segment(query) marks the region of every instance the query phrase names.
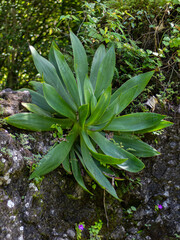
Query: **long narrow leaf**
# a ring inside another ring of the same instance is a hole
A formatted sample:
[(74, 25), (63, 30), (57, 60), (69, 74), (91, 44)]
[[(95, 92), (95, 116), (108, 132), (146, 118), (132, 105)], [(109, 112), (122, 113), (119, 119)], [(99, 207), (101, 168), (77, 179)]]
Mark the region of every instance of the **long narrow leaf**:
[(33, 57), (34, 63), (38, 71), (44, 79), (44, 81), (54, 87), (64, 100), (71, 105), (74, 110), (78, 109), (76, 107), (76, 106), (67, 92), (58, 76), (55, 68), (50, 62), (40, 55), (38, 53), (35, 49), (34, 47), (30, 46), (30, 49)]
[(88, 149), (85, 144), (82, 138), (81, 139), (81, 146), (82, 156), (85, 164), (87, 168), (91, 175), (97, 183), (114, 197), (119, 200), (119, 199), (114, 189), (110, 183), (107, 179), (102, 173), (101, 171), (97, 166), (93, 160), (90, 154)]
[(96, 84), (99, 68), (100, 66), (102, 61), (104, 58), (106, 54), (105, 46), (104, 45), (100, 45), (98, 49), (97, 49), (93, 59), (91, 69), (90, 76), (90, 80), (92, 84), (94, 91), (95, 89)]
[[(108, 123), (109, 123), (108, 126), (110, 123), (110, 121), (112, 121), (114, 117), (118, 114), (120, 100), (119, 102), (120, 98), (120, 95), (112, 104), (110, 104), (102, 116), (96, 123), (95, 129), (104, 129), (104, 128), (107, 124)], [(98, 126), (104, 126), (103, 128)]]
[(45, 155), (45, 157), (41, 159), (39, 164), (38, 166), (32, 174), (31, 173), (30, 179), (44, 175), (52, 171), (58, 167), (65, 159), (69, 153), (73, 144), (75, 140), (77, 135), (76, 132), (71, 132), (67, 137), (67, 141), (64, 141), (60, 143), (57, 145)]
[(111, 122), (112, 122), (115, 117), (115, 113), (114, 115), (115, 110), (113, 110), (113, 115), (110, 115), (111, 119), (108, 119), (110, 120), (102, 124), (96, 125), (93, 126), (93, 125), (87, 127), (88, 130), (94, 131), (98, 131), (99, 132), (105, 129), (107, 128), (105, 127), (108, 127)]
[(79, 123), (82, 128), (84, 128), (85, 122), (88, 116), (89, 110), (89, 104), (85, 104), (81, 106), (80, 106), (78, 110), (79, 114)]
[(113, 178), (117, 180), (125, 180), (121, 178), (118, 178), (120, 177), (116, 174), (118, 173), (116, 173), (109, 168), (108, 168), (104, 166), (98, 161), (94, 160), (95, 163), (101, 171), (105, 176), (112, 179)]
[(84, 82), (84, 96), (85, 102), (86, 104), (90, 104), (91, 98), (94, 94), (93, 88), (91, 83), (87, 75)]
[(101, 124), (97, 125), (93, 125), (87, 126), (87, 129), (93, 131), (98, 131), (99, 132), (105, 129), (106, 129), (106, 128), (111, 122), (115, 117), (115, 115), (111, 116), (111, 119), (107, 122), (105, 122)]
[(21, 103), (25, 108), (31, 112), (36, 113), (36, 114), (48, 117), (52, 117), (52, 115), (48, 112), (42, 109), (38, 106), (34, 104), (30, 103)]
[(93, 95), (92, 94), (91, 101), (91, 115), (93, 113), (95, 109), (97, 104), (97, 100), (95, 96)]
[(118, 167), (130, 172), (137, 172), (141, 171), (144, 167), (144, 165), (141, 160), (140, 160), (130, 153), (121, 148), (115, 144), (111, 141), (110, 141), (101, 134), (97, 132), (91, 132), (89, 131), (88, 133), (90, 136), (100, 148), (104, 153), (110, 156), (117, 158), (128, 158), (128, 160), (121, 164), (117, 165)]
[(70, 159), (72, 168), (72, 172), (74, 176), (74, 177), (80, 186), (86, 191), (91, 194), (92, 194), (86, 187), (83, 180), (81, 173), (81, 171), (79, 165), (78, 160), (75, 155), (74, 151), (72, 150), (70, 153)]
[(88, 65), (87, 56), (84, 48), (81, 42), (80, 41), (73, 32), (70, 32), (70, 36), (73, 50), (74, 62), (74, 69), (76, 73), (76, 78), (78, 86), (79, 94), (81, 102), (82, 104), (83, 98), (83, 91), (82, 93), (84, 86), (84, 82), (85, 78), (88, 73)]
[(87, 124), (90, 125), (98, 121), (104, 113), (106, 110), (110, 101), (111, 95), (111, 85), (110, 88), (109, 86), (101, 96), (98, 101), (96, 106), (94, 110), (91, 114), (90, 118), (87, 120)]
[[(134, 96), (137, 90), (137, 86), (133, 86), (135, 87), (130, 88), (125, 91), (123, 91), (121, 95), (119, 97), (118, 107), (116, 115), (117, 114), (118, 114), (122, 112), (132, 101), (134, 98)], [(113, 102), (112, 103), (113, 105)]]
[(161, 120), (159, 123), (152, 127), (144, 129), (144, 130), (137, 131), (136, 133), (142, 134), (156, 131), (163, 129), (172, 125), (173, 125), (173, 123), (165, 120)]
[(34, 81), (30, 81), (29, 83), (33, 88), (35, 90), (40, 94), (43, 95), (43, 86), (41, 82)]
[(116, 158), (111, 156), (102, 154), (103, 153), (98, 153), (91, 142), (86, 132), (84, 131), (82, 131), (82, 136), (85, 143), (91, 153), (93, 157), (99, 161), (100, 161), (105, 164), (112, 164), (110, 165), (116, 164), (120, 164), (126, 161), (127, 159), (123, 158), (119, 159), (121, 158)]
[(62, 163), (62, 165), (65, 171), (69, 173), (70, 175), (71, 173), (71, 167), (70, 163), (69, 154)]
[(58, 48), (57, 44), (53, 41), (51, 45), (48, 57), (50, 62), (52, 63), (55, 68), (59, 78), (61, 81), (63, 85), (64, 85), (61, 74), (59, 70), (59, 69), (54, 53), (54, 48), (57, 48), (58, 50)]
[(144, 73), (134, 77), (127, 81), (113, 94), (111, 98), (111, 102), (112, 102), (121, 94), (125, 91), (128, 91), (126, 90), (135, 86), (137, 86), (137, 87), (136, 91), (132, 100), (136, 98), (144, 89), (150, 80), (154, 73), (154, 71), (149, 71), (151, 72)]
[(67, 117), (73, 120), (76, 118), (75, 114), (72, 109), (63, 99), (57, 92), (55, 88), (48, 84), (44, 83), (43, 86), (43, 90), (45, 98), (49, 105), (56, 111), (62, 115)]
[(122, 116), (113, 119), (113, 121), (104, 129), (107, 130), (113, 131), (130, 132), (137, 131), (152, 127), (160, 123), (160, 122), (165, 116), (159, 114), (146, 112), (144, 113), (135, 113)]
[(52, 131), (51, 125), (56, 124), (56, 123), (60, 124), (63, 129), (68, 128), (70, 128), (72, 125), (72, 121), (68, 119), (61, 119), (53, 118), (42, 116), (38, 114), (32, 113), (20, 113), (8, 117), (4, 119), (8, 122), (7, 123), (18, 128), (27, 130), (36, 131)]
[(120, 135), (114, 135), (113, 138), (116, 142), (122, 144), (123, 148), (138, 157), (152, 157), (160, 154), (158, 151), (149, 145), (140, 140), (139, 138), (133, 135), (129, 134), (122, 134)]
[(101, 63), (101, 65), (100, 65), (97, 77), (95, 92), (96, 99), (97, 98), (101, 95), (103, 89), (106, 89), (111, 83), (114, 75), (115, 65), (115, 51), (113, 45), (108, 51)]
[(55, 113), (55, 110), (49, 106), (43, 95), (41, 95), (41, 94), (30, 89), (23, 88), (23, 89), (18, 90), (21, 91), (25, 91), (25, 90), (30, 92), (31, 96), (32, 103), (38, 106), (44, 110), (47, 111), (51, 113)]
[(72, 98), (75, 102), (77, 106), (80, 106), (80, 102), (78, 90), (76, 81), (73, 74), (66, 61), (63, 55), (58, 49), (54, 47), (54, 53), (59, 71), (60, 72), (65, 85), (67, 89), (72, 97)]

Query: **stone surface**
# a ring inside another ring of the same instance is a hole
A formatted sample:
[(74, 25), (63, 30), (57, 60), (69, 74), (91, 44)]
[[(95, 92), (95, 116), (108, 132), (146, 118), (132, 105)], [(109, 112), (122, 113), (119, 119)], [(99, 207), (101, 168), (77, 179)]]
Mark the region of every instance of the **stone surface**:
[(29, 102), (31, 101), (31, 97), (29, 92), (27, 91), (22, 92), (18, 91), (19, 92), (13, 91), (10, 89), (6, 89), (0, 92), (0, 116), (6, 117), (7, 116), (15, 114), (20, 112), (25, 108), (20, 104), (23, 102)]
[[(107, 214), (106, 217), (104, 206), (104, 192), (97, 186), (93, 192), (95, 196), (92, 196), (82, 190), (76, 183), (72, 175), (69, 175), (60, 167), (43, 178), (31, 181), (29, 179), (31, 166), (46, 153), (52, 145), (52, 134), (47, 132), (41, 133), (35, 133), (20, 130), (7, 125), (2, 125), (0, 132), (0, 239), (7, 240), (65, 240), (76, 239), (75, 225), (84, 221), (86, 226), (82, 233), (82, 239), (89, 239), (88, 228), (100, 219), (103, 221), (103, 227), (100, 233), (101, 239), (114, 240), (154, 240), (158, 239), (169, 240), (173, 240), (177, 239), (175, 234), (180, 235), (180, 165), (179, 161), (180, 147), (179, 142), (180, 138), (178, 114), (174, 115), (170, 112), (175, 123), (172, 127), (168, 128), (160, 135), (146, 135), (147, 141), (162, 153), (157, 157), (144, 159), (146, 167), (140, 174), (127, 174), (126, 178), (131, 180), (119, 181), (117, 189), (118, 195), (122, 197), (122, 202), (117, 201), (106, 193), (105, 198)], [(19, 104), (23, 101), (30, 102), (29, 94), (21, 92), (12, 92), (11, 90), (0, 92), (0, 103), (1, 109), (6, 109), (1, 116), (6, 116), (23, 111)], [(85, 175), (87, 187), (91, 189), (92, 182)], [(164, 208), (155, 210), (159, 204)], [(109, 227), (107, 229), (107, 216), (108, 218)], [(14, 101), (14, 107), (11, 106)]]

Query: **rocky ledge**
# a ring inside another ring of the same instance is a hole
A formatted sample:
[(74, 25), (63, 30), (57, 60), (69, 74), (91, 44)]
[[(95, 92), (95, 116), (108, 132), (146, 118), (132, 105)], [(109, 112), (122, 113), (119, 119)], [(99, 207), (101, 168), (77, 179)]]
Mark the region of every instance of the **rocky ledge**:
[(179, 160), (180, 148), (179, 115), (178, 111), (170, 112), (172, 120), (175, 124), (159, 135), (144, 136), (163, 154), (154, 158), (149, 158), (144, 160), (146, 167), (141, 173), (135, 175), (127, 174), (124, 176), (124, 180), (117, 183), (116, 189), (122, 200), (121, 202), (114, 199), (106, 193), (106, 194), (86, 176), (87, 185), (94, 188), (94, 196), (91, 196), (80, 188), (76, 183), (73, 176), (69, 175), (60, 167), (45, 177), (29, 181), (29, 176), (38, 159), (44, 155), (52, 145), (52, 134), (48, 132), (38, 133), (23, 131), (4, 124), (3, 117), (24, 111), (21, 102), (30, 102), (30, 96), (28, 92), (17, 92), (7, 89), (0, 93), (0, 184), (0, 239), (7, 240), (65, 240), (76, 239), (75, 225), (83, 221), (86, 226), (82, 233), (82, 239), (89, 239), (89, 233), (88, 228), (100, 219), (102, 220), (103, 226), (100, 232), (101, 237), (95, 239), (130, 240), (174, 240), (180, 238), (180, 165)]

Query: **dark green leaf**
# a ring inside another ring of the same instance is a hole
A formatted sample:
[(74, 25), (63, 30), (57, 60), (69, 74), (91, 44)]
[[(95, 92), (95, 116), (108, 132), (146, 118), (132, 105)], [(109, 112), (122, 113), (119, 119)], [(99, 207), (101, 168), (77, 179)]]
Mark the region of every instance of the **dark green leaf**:
[(91, 101), (91, 115), (93, 111), (94, 113), (95, 108), (97, 104), (97, 100), (95, 96), (93, 95), (92, 94)]
[(109, 168), (108, 168), (104, 166), (98, 161), (94, 160), (95, 162), (95, 163), (104, 175), (109, 178), (113, 178), (117, 180), (125, 180), (121, 178), (119, 178), (119, 177), (116, 173)]
[(62, 165), (65, 171), (69, 173), (70, 175), (71, 171), (71, 168), (70, 163), (69, 154), (62, 163)]
[(139, 157), (152, 157), (160, 154), (158, 151), (149, 145), (140, 140), (139, 138), (133, 135), (129, 134), (121, 134), (119, 135), (114, 135), (113, 138), (118, 144), (119, 142), (121, 146), (122, 145), (125, 150), (130, 152), (136, 156)]
[(75, 155), (74, 151), (72, 150), (70, 153), (70, 158), (72, 169), (72, 170), (74, 177), (80, 186), (86, 191), (91, 194), (92, 194), (86, 187), (83, 180), (81, 173), (81, 171), (79, 165), (78, 160)]
[(100, 161), (105, 164), (112, 164), (110, 165), (116, 164), (120, 164), (126, 161), (127, 159), (123, 158), (119, 159), (121, 158), (116, 158), (111, 156), (102, 154), (103, 153), (98, 153), (91, 142), (86, 132), (85, 131), (81, 131), (83, 132), (81, 133), (84, 141), (89, 150), (94, 158), (95, 158), (99, 161)]
[(96, 83), (99, 69), (102, 61), (104, 58), (106, 54), (105, 46), (104, 45), (100, 45), (95, 54), (93, 60), (91, 68), (90, 79), (91, 82), (94, 90), (95, 90)]
[(91, 132), (89, 131), (88, 133), (90, 136), (105, 154), (113, 157), (122, 159), (123, 158), (128, 158), (128, 160), (121, 164), (116, 165), (118, 166), (118, 167), (130, 172), (137, 172), (141, 171), (144, 167), (144, 165), (141, 160), (140, 160), (130, 153), (121, 148), (115, 144), (111, 141), (110, 141), (101, 134), (97, 132)]
[(83, 94), (84, 82), (85, 78), (88, 73), (88, 65), (86, 53), (84, 48), (81, 42), (80, 41), (73, 32), (70, 32), (70, 36), (73, 50), (74, 62), (74, 69), (76, 73), (76, 78), (78, 86), (78, 88), (80, 96), (81, 103), (82, 105), (83, 98), (82, 100), (83, 95), (81, 94)]
[(89, 125), (93, 124), (99, 120), (106, 110), (110, 101), (111, 95), (111, 85), (110, 88), (109, 86), (101, 96), (98, 101), (96, 107), (95, 107), (93, 112), (92, 112), (90, 117), (87, 121), (88, 126)]
[(114, 189), (110, 183), (107, 179), (102, 173), (101, 171), (97, 166), (93, 160), (90, 154), (88, 149), (85, 144), (82, 138), (81, 139), (81, 149), (82, 155), (85, 165), (87, 168), (87, 169), (93, 178), (97, 183), (114, 197), (119, 200), (119, 199)]
[(104, 89), (105, 89), (110, 85), (114, 75), (115, 65), (115, 51), (113, 45), (108, 51), (101, 63), (101, 65), (100, 65), (97, 77), (95, 92), (95, 95), (97, 99), (98, 99)]
[(61, 119), (53, 118), (42, 116), (38, 114), (32, 113), (19, 113), (6, 118), (4, 119), (8, 122), (7, 123), (18, 128), (34, 131), (52, 131), (51, 127), (52, 125), (57, 123), (60, 124), (63, 129), (68, 128), (70, 128), (72, 125), (72, 121), (68, 119)]
[(41, 75), (46, 83), (47, 83), (54, 87), (64, 100), (71, 105), (74, 110), (78, 109), (76, 107), (76, 106), (70, 97), (63, 85), (59, 77), (58, 76), (55, 68), (50, 62), (40, 55), (38, 53), (35, 49), (34, 47), (30, 46), (30, 49), (33, 57), (34, 63), (38, 71)]
[(26, 109), (30, 111), (39, 115), (40, 115), (48, 117), (52, 117), (52, 115), (48, 112), (42, 109), (38, 106), (34, 104), (30, 103), (21, 103)]
[(87, 75), (84, 82), (84, 96), (85, 102), (86, 104), (90, 104), (91, 100), (91, 98), (94, 94), (92, 85)]
[(134, 77), (127, 81), (112, 95), (111, 99), (111, 103), (121, 94), (128, 89), (133, 88), (131, 87), (137, 86), (137, 87), (136, 91), (132, 100), (136, 98), (144, 89), (150, 80), (154, 73), (154, 71), (149, 71), (151, 72), (144, 73)]
[[(135, 93), (137, 90), (137, 86), (133, 86), (135, 87), (130, 88), (125, 91), (123, 91), (121, 95), (118, 98), (119, 102), (118, 103), (118, 108), (116, 114), (118, 114), (122, 112), (132, 101), (134, 98)], [(116, 100), (115, 101), (116, 103)], [(112, 103), (113, 105), (113, 102)]]
[(173, 123), (165, 120), (161, 120), (160, 122), (152, 127), (144, 129), (144, 130), (139, 131), (135, 132), (138, 133), (142, 134), (156, 131), (163, 129), (172, 125), (173, 125)]
[(44, 110), (49, 112), (51, 113), (55, 113), (55, 110), (49, 106), (43, 95), (41, 95), (41, 94), (34, 91), (30, 89), (20, 89), (20, 91), (25, 91), (25, 90), (30, 92), (32, 100), (32, 103), (38, 106)]
[(80, 106), (80, 102), (78, 90), (76, 81), (72, 72), (65, 60), (64, 56), (63, 55), (58, 49), (54, 47), (54, 53), (59, 71), (60, 72), (64, 83), (67, 89), (72, 97), (72, 98), (75, 102), (77, 106)]
[(67, 117), (73, 120), (75, 120), (76, 116), (72, 109), (63, 99), (57, 92), (55, 88), (48, 84), (44, 83), (43, 86), (43, 90), (45, 98), (48, 103), (54, 110), (62, 115)]
[(45, 157), (41, 159), (39, 164), (38, 166), (32, 174), (31, 173), (30, 179), (44, 175), (54, 170), (55, 169), (65, 160), (69, 153), (74, 142), (76, 138), (77, 134), (76, 132), (72, 132), (67, 136), (66, 141), (63, 141), (57, 145), (45, 155)]
[(79, 123), (82, 128), (84, 128), (84, 125), (86, 120), (88, 116), (89, 110), (89, 104), (85, 104), (81, 106), (80, 106), (78, 111), (79, 113)]
[(152, 127), (153, 126), (160, 123), (160, 122), (165, 116), (159, 114), (146, 112), (144, 113), (134, 113), (118, 117), (113, 119), (112, 122), (104, 129), (107, 130), (113, 131), (130, 132), (137, 131)]
[(41, 82), (34, 81), (30, 81), (29, 83), (33, 88), (35, 90), (40, 94), (43, 95), (43, 87)]
[(96, 125), (94, 129), (97, 129), (99, 132), (99, 129), (104, 129), (105, 127), (106, 126), (110, 124), (110, 123), (118, 113), (119, 109), (120, 101), (120, 95), (119, 97), (114, 100), (116, 101), (112, 101), (114, 102), (110, 104), (106, 110), (103, 115), (96, 123)]
[(57, 48), (58, 50), (58, 48), (57, 44), (53, 41), (50, 48), (49, 54), (48, 58), (49, 56), (49, 61), (52, 63), (55, 68), (59, 78), (61, 81), (63, 85), (63, 83), (62, 76), (61, 76), (58, 65), (57, 66), (57, 62), (54, 54), (54, 48)]

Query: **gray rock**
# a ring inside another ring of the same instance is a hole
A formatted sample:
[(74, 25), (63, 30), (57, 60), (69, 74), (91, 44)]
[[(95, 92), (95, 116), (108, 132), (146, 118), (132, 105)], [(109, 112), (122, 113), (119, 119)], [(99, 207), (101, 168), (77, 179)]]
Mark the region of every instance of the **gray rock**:
[(18, 91), (13, 91), (10, 89), (6, 90), (2, 90), (4, 91), (0, 92), (0, 116), (6, 117), (17, 113), (21, 112), (24, 107), (21, 104), (21, 102), (31, 102), (31, 96), (29, 92), (29, 91), (20, 92)]
[(178, 224), (177, 223), (176, 228), (177, 233), (180, 233), (180, 224)]
[(136, 234), (138, 231), (138, 229), (134, 227), (131, 228), (127, 231), (132, 234)]
[(116, 240), (123, 239), (125, 236), (125, 228), (123, 226), (120, 226), (116, 227), (116, 228), (111, 234), (111, 238), (109, 239)]
[[(162, 154), (151, 159), (143, 159), (146, 168), (138, 174), (126, 174), (136, 182), (136, 177), (141, 177), (141, 185), (133, 183), (133, 188), (120, 197), (124, 201), (120, 202), (114, 199), (108, 194), (105, 195), (105, 204), (107, 207), (107, 217), (105, 214), (103, 199), (103, 191), (97, 186), (93, 197), (83, 191), (77, 184), (72, 175), (67, 175), (61, 166), (51, 173), (47, 174), (44, 178), (33, 180), (29, 180), (31, 166), (47, 152), (52, 145), (53, 138), (51, 133), (46, 132), (40, 133), (34, 133), (16, 129), (6, 125), (2, 125), (0, 132), (0, 233), (0, 239), (27, 240), (41, 240), (45, 239), (58, 240), (76, 239), (75, 224), (84, 221), (86, 226), (82, 233), (84, 239), (89, 239), (88, 228), (100, 219), (103, 220), (103, 227), (100, 233), (104, 239), (125, 240), (149, 240), (170, 238), (180, 231), (180, 224), (179, 206), (180, 198), (180, 185), (179, 174), (180, 170), (179, 157), (180, 147), (179, 143), (180, 137), (178, 119), (174, 117), (175, 124), (171, 127), (165, 130), (163, 134), (158, 136), (158, 143), (156, 146), (147, 136), (146, 140), (154, 147), (161, 150)], [(30, 95), (26, 92), (15, 92), (10, 89), (0, 92), (0, 110), (2, 118), (25, 110), (20, 103), (30, 101)], [(136, 206), (136, 211), (128, 215), (127, 210), (132, 206)], [(90, 178), (85, 176), (86, 185), (91, 189), (91, 182)], [(161, 204), (164, 207), (155, 212), (155, 205)], [(106, 228), (106, 216), (109, 220), (109, 228)], [(117, 187), (117, 191), (121, 190), (122, 183)], [(141, 234), (137, 233), (142, 230)]]
[(68, 229), (67, 231), (67, 235), (71, 238), (69, 239), (75, 239), (76, 234), (74, 230), (70, 229)]

